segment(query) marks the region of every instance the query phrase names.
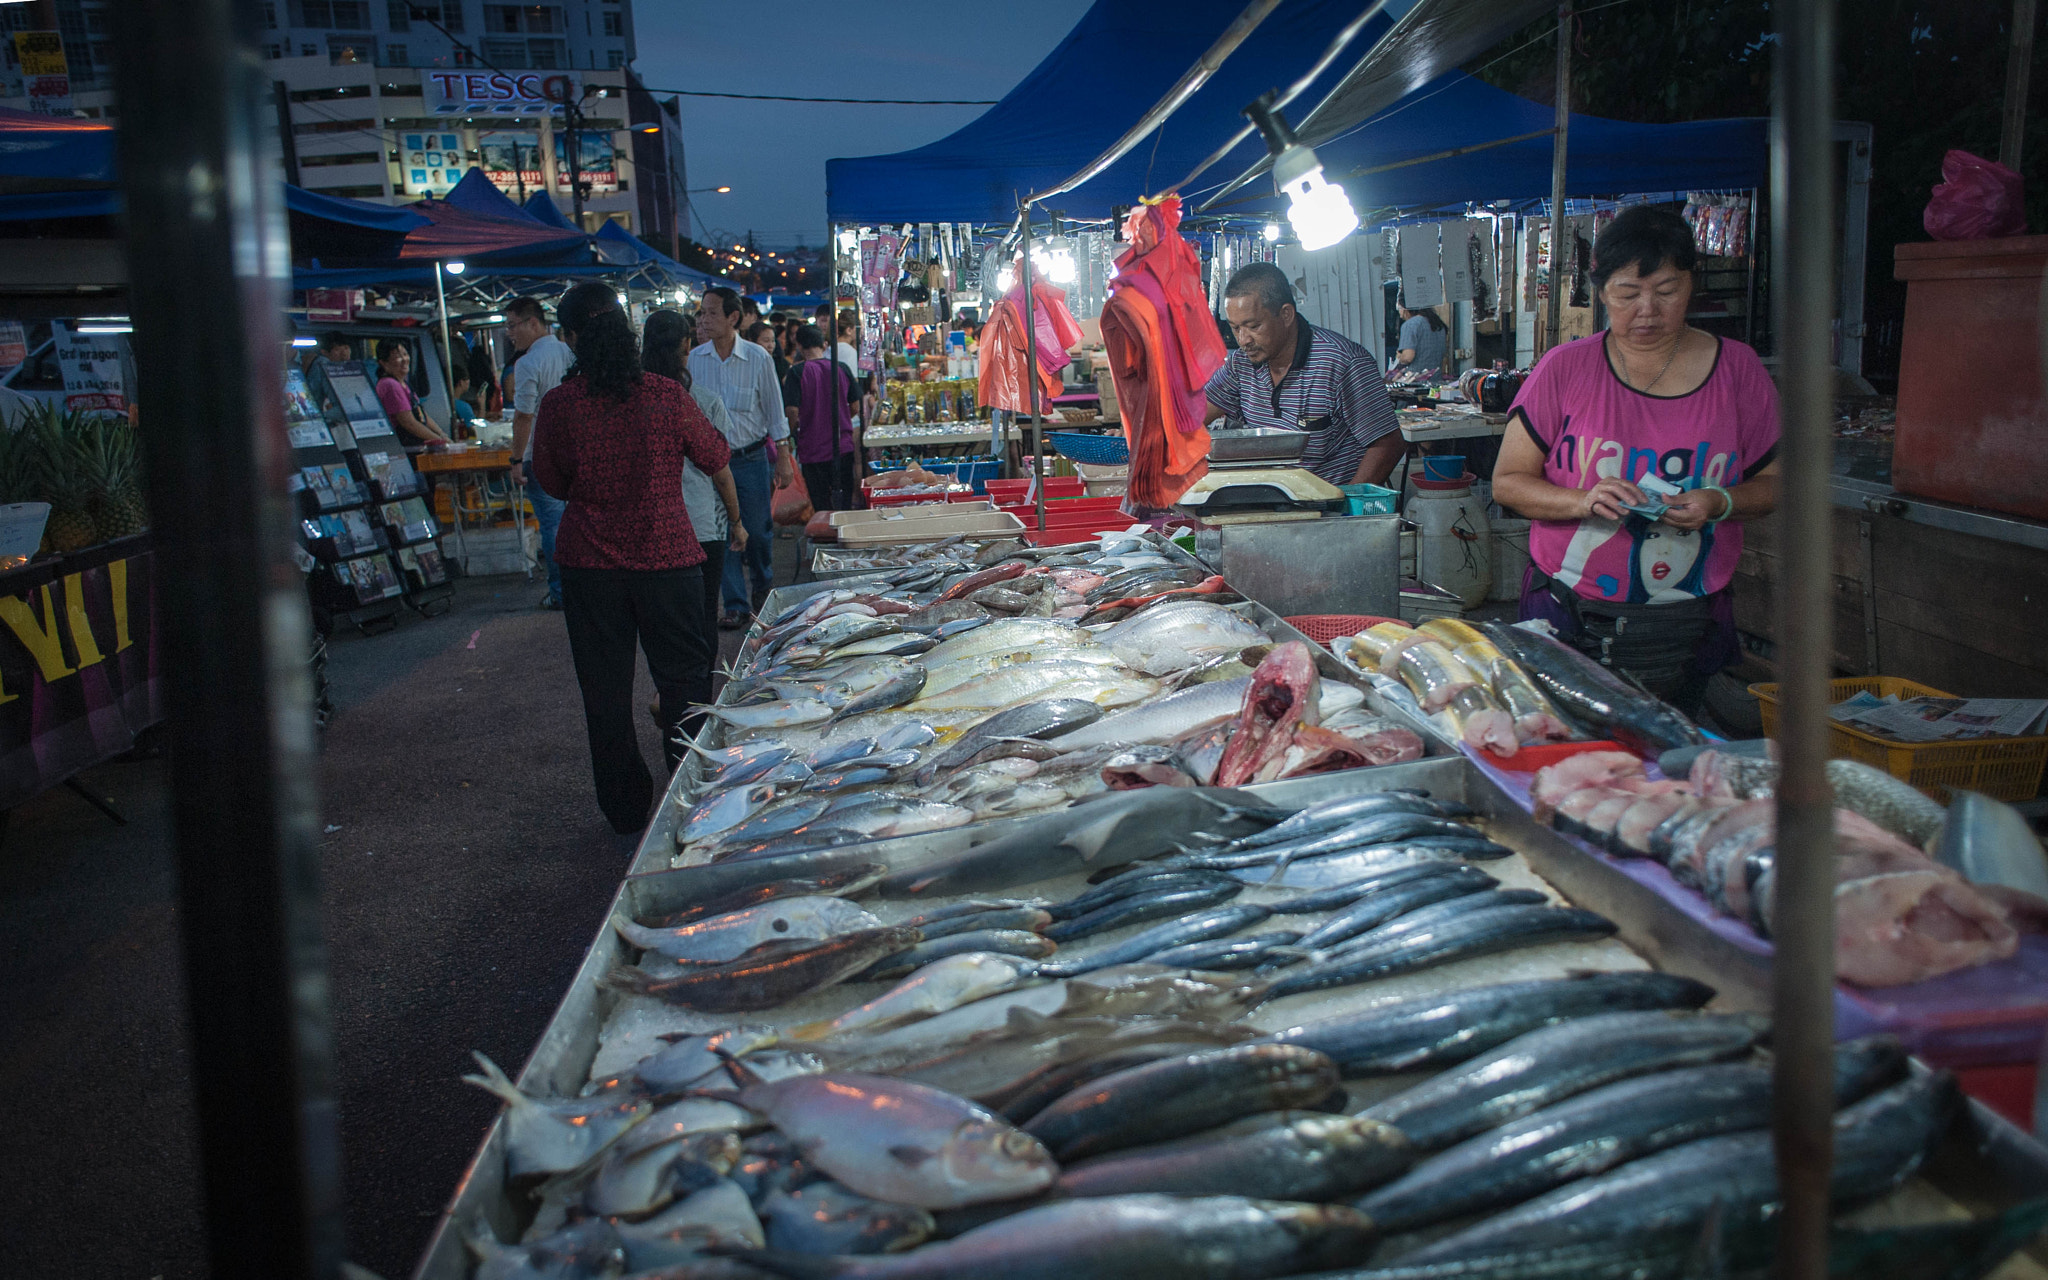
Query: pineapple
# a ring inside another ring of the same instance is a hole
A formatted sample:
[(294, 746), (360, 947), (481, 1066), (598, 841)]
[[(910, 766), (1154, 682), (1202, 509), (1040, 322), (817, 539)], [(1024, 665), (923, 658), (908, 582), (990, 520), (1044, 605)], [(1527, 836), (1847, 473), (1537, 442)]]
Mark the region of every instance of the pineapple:
[(86, 423), (83, 434), (87, 459), (84, 476), (89, 487), (89, 505), (100, 535), (108, 540), (140, 534), (149, 528), (149, 518), (140, 487), (140, 463), (134, 429), (123, 419), (104, 417)]
[(89, 509), (91, 494), (83, 474), (81, 439), (84, 415), (67, 412), (52, 405), (43, 405), (30, 417), (27, 429), (32, 431), (37, 481), (41, 498), (53, 507), (45, 530), (52, 549), (60, 553), (77, 552), (103, 541)]

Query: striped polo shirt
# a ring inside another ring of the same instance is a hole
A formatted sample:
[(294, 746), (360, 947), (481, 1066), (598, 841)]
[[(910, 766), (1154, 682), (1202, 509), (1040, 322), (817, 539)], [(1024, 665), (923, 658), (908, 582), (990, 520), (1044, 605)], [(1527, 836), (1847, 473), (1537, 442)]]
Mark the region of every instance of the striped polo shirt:
[(1293, 362), (1277, 387), (1266, 370), (1234, 349), (1204, 388), (1208, 403), (1231, 419), (1233, 427), (1308, 430), (1314, 434), (1301, 456), (1301, 465), (1334, 485), (1350, 484), (1370, 443), (1398, 430), (1398, 420), (1372, 352), (1340, 334), (1297, 319), (1297, 344)]

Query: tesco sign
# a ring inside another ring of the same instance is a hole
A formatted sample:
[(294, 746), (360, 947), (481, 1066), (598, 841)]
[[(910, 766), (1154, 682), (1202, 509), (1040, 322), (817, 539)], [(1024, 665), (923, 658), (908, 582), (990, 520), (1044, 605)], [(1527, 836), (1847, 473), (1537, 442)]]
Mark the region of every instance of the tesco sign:
[(567, 101), (576, 90), (571, 76), (558, 72), (509, 73), (442, 71), (423, 72), (424, 105), (430, 114), (461, 115), (493, 114), (526, 115), (547, 112)]

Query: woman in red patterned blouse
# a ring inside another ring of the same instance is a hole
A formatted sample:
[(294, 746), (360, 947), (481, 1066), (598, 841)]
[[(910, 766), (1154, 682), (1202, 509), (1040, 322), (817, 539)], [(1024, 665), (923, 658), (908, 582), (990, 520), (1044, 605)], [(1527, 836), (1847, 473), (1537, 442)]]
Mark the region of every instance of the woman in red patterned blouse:
[(673, 771), (680, 754), (673, 736), (691, 704), (710, 702), (712, 658), (703, 638), (701, 564), (705, 558), (682, 501), (681, 478), (685, 458), (713, 477), (729, 464), (729, 446), (679, 384), (641, 369), (636, 339), (611, 287), (588, 282), (570, 289), (557, 306), (557, 320), (578, 361), (565, 379), (542, 399), (536, 413), (532, 471), (544, 491), (568, 503), (556, 540), (565, 620), (584, 707), (599, 806), (616, 831), (626, 835), (644, 828), (656, 788), (639, 748), (632, 710), (634, 647), (642, 648), (657, 693), (668, 768)]

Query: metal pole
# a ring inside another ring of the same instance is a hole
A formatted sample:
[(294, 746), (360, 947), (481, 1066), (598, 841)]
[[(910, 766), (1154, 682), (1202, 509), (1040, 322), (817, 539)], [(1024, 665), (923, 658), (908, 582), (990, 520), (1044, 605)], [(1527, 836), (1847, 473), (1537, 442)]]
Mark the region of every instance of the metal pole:
[[(290, 454), (282, 423), (282, 310), (290, 270), (277, 170), (266, 161), (267, 80), (257, 49), (256, 6), (233, 0), (188, 0), (180, 5), (116, 5), (116, 92), (125, 109), (118, 134), (146, 468), (160, 572), (155, 582), (166, 703), (170, 802), (209, 1263), (216, 1280), (329, 1280), (343, 1255), (328, 979), (321, 925), (307, 596), (291, 557), (293, 514), (283, 484)], [(192, 324), (193, 288), (205, 281), (207, 323)]]
[(1020, 249), (1022, 254), (1023, 320), (1026, 331), (1027, 367), (1025, 374), (1032, 457), (1033, 491), (1035, 497), (1036, 527), (1042, 533), (1045, 527), (1044, 510), (1045, 506), (1042, 455), (1042, 431), (1039, 414), (1038, 368), (1031, 248), (1031, 210), (1028, 202), (1020, 205), (1019, 217), (1022, 230)]
[(2035, 42), (2036, 0), (2014, 0), (1998, 161), (2016, 172), (2020, 170), (2024, 141), (2031, 61)]
[(1539, 352), (1556, 345), (1560, 339), (1562, 302), (1566, 284), (1565, 219), (1566, 178), (1570, 108), (1571, 46), (1572, 4), (1566, 0), (1558, 9), (1550, 229), (1550, 285), (1547, 310), (1548, 332), (1539, 345)]
[(1832, 1062), (1835, 926), (1833, 796), (1826, 772), (1834, 597), (1830, 566), (1831, 510), (1829, 489), (1832, 413), (1831, 327), (1834, 309), (1833, 0), (1781, 0), (1773, 162), (1773, 300), (1781, 375), (1783, 470), (1775, 536), (1784, 556), (1777, 598), (1780, 776), (1776, 795), (1778, 860), (1774, 930), (1774, 1147), (1785, 1208), (1779, 1231), (1776, 1274), (1786, 1280), (1818, 1280), (1826, 1275), (1834, 1094)]
[(295, 138), (289, 106), (288, 86), (283, 80), (272, 81), (272, 90), (277, 119), (284, 176), (285, 181), (295, 186), (300, 185), (300, 173)]
[(572, 97), (564, 103), (565, 123), (568, 129), (565, 149), (570, 168), (569, 183), (575, 229), (583, 232), (583, 202), (580, 180), (580, 138), (582, 113), (579, 102)]
[(452, 438), (455, 423), (456, 405), (453, 383), (452, 342), (450, 332), (448, 306), (444, 288), (445, 264), (440, 260), (435, 261), (435, 279), (443, 352), (444, 382), (447, 388), (449, 399), (447, 409), (449, 430)]

